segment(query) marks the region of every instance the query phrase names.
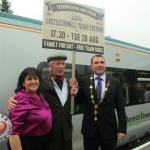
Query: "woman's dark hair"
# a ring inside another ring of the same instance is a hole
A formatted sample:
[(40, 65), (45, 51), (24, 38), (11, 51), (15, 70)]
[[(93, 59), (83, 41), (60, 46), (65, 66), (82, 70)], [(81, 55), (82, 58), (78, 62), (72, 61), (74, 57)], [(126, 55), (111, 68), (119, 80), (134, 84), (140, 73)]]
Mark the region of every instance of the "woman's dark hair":
[(36, 93), (39, 94), (40, 92), (41, 87), (40, 89), (40, 87), (42, 78), (41, 80), (41, 74), (40, 73), (36, 68), (32, 67), (27, 67), (29, 68), (25, 68), (21, 73), (18, 79), (17, 87), (14, 92), (16, 93), (21, 90), (24, 89), (23, 82), (24, 84), (25, 79), (28, 75), (36, 77), (34, 76), (37, 76), (39, 79), (39, 88), (38, 88)]

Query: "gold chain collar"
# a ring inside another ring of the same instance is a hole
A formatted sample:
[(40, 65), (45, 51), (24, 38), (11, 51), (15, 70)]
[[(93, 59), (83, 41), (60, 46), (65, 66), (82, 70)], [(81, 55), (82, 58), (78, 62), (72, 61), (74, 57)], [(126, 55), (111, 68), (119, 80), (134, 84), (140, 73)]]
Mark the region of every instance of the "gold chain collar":
[(93, 84), (92, 80), (93, 82), (93, 75), (91, 75), (90, 80), (90, 84), (89, 89), (90, 87), (90, 96), (92, 100), (93, 106), (94, 104), (94, 110), (95, 108), (94, 113), (95, 115), (94, 120), (97, 121), (97, 116), (96, 116), (98, 112), (97, 110), (99, 105), (100, 105), (100, 102), (101, 104), (103, 100), (105, 95), (105, 92), (108, 91), (108, 88), (110, 84), (110, 81), (107, 82), (109, 83), (107, 83), (103, 93), (102, 96), (102, 97), (98, 104), (95, 103), (93, 92), (93, 87), (92, 82)]

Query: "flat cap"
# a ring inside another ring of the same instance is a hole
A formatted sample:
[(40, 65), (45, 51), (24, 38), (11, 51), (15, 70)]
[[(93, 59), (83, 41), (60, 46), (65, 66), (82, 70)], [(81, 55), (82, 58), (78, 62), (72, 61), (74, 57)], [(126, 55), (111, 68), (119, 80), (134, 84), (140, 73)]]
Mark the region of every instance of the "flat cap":
[(67, 58), (68, 57), (64, 54), (53, 54), (55, 55), (51, 55), (51, 56), (47, 58), (48, 63), (53, 60), (66, 60)]

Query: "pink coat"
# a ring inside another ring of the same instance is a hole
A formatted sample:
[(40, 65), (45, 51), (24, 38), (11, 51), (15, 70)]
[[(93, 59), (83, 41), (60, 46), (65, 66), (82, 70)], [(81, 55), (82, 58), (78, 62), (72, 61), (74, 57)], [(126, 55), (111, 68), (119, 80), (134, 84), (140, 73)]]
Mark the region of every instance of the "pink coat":
[(46, 134), (51, 130), (52, 126), (52, 111), (50, 110), (48, 102), (45, 100), (43, 94), (41, 94), (39, 95), (40, 99), (34, 95), (26, 92), (27, 91), (22, 90), (18, 92), (17, 93), (15, 99), (16, 100), (18, 101), (17, 106), (9, 112), (9, 117), (12, 123), (12, 135), (32, 136), (41, 136)]

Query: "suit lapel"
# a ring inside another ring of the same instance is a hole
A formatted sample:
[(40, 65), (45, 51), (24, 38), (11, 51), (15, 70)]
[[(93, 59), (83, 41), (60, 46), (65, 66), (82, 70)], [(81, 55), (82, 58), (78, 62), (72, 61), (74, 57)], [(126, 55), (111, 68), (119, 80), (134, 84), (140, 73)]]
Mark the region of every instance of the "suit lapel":
[[(106, 79), (105, 86), (106, 88), (106, 85), (110, 80), (109, 76), (106, 75)], [(105, 98), (107, 96), (108, 92), (108, 91), (105, 91)], [(109, 90), (109, 86), (108, 89)]]
[[(48, 74), (47, 77), (45, 77), (45, 83), (46, 83), (46, 85), (48, 85), (49, 88), (51, 88), (52, 91), (55, 92), (58, 97), (58, 98), (60, 97), (58, 95), (54, 87), (54, 83), (53, 80), (51, 78)], [(67, 85), (68, 85), (68, 91), (70, 91), (70, 86), (69, 86), (69, 78), (65, 77), (67, 81)], [(67, 100), (66, 100), (67, 103), (68, 98), (71, 95), (69, 94), (70, 92), (68, 92)], [(66, 103), (64, 104), (64, 107)], [(59, 102), (61, 103), (60, 101)], [(59, 99), (60, 100), (60, 99)]]
[(96, 103), (98, 103), (98, 100), (96, 91), (95, 87), (94, 74), (93, 76), (92, 84), (93, 86), (93, 93), (95, 98), (94, 98)]
[(49, 86), (50, 89), (51, 87), (52, 91), (54, 91), (57, 95), (57, 93), (54, 87), (54, 84), (49, 74), (45, 79), (45, 83)]

